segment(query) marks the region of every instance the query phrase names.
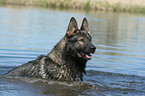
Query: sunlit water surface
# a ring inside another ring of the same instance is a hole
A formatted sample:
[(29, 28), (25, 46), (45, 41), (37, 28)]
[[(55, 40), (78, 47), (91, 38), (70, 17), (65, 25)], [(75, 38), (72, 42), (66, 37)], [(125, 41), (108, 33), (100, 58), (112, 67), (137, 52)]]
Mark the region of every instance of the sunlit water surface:
[(0, 96), (45, 96), (49, 95), (54, 96), (75, 96), (79, 95), (86, 96), (105, 96), (103, 95), (110, 96), (145, 96), (145, 14), (134, 14), (106, 12), (88, 12), (64, 10), (37, 8), (27, 7), (9, 6), (0, 7), (0, 76), (6, 73), (10, 70), (29, 61), (34, 60), (38, 56), (42, 54), (46, 54), (50, 52), (53, 47), (65, 34), (69, 21), (72, 16), (76, 18), (80, 26), (83, 18), (86, 16), (89, 22), (90, 30), (93, 39), (93, 43), (96, 45), (97, 49), (92, 59), (87, 64), (87, 73), (84, 77), (84, 81), (95, 85), (98, 90), (94, 90), (88, 89), (82, 87), (76, 86), (78, 84), (53, 81), (33, 80), (29, 80), (29, 82), (25, 82), (20, 80), (0, 78)]

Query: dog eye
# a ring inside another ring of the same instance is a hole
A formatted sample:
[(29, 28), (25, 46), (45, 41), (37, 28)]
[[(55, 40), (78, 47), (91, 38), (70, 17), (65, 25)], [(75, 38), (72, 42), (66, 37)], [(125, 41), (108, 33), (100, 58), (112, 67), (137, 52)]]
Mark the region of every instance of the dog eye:
[(85, 40), (83, 39), (79, 39), (79, 41), (83, 42)]

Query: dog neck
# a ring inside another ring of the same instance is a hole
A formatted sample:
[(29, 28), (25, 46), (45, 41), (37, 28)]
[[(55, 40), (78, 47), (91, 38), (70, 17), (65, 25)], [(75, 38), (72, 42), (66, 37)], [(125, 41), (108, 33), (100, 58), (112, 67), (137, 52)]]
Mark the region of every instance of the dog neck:
[(63, 51), (66, 43), (65, 38), (62, 38), (54, 47), (50, 53), (49, 52), (48, 57), (52, 59), (56, 64), (62, 65), (66, 62), (62, 59), (63, 57), (61, 53), (63, 52)]

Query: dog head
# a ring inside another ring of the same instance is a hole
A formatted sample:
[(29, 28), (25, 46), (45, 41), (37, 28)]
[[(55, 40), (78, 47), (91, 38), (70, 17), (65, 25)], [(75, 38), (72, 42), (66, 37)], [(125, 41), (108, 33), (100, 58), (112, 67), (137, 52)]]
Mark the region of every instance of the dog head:
[(96, 47), (92, 44), (91, 40), (92, 42), (92, 38), (89, 31), (88, 22), (86, 18), (83, 19), (82, 24), (80, 29), (78, 29), (77, 21), (76, 21), (74, 17), (72, 17), (69, 24), (65, 38), (66, 40), (66, 50), (68, 51), (66, 51), (68, 55), (74, 57), (72, 58), (78, 59), (76, 58), (83, 60), (90, 60), (92, 57), (93, 52), (94, 54)]

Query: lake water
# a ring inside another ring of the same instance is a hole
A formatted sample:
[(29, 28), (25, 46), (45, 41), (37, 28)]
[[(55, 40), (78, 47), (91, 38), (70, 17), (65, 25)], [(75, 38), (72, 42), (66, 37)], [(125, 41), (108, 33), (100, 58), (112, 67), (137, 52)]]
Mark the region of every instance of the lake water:
[(38, 56), (42, 54), (46, 54), (50, 52), (53, 47), (65, 34), (69, 21), (72, 16), (76, 18), (80, 26), (83, 18), (86, 17), (88, 18), (91, 33), (93, 38), (93, 43), (96, 45), (97, 49), (91, 60), (87, 64), (87, 73), (84, 77), (84, 81), (95, 85), (98, 90), (92, 90), (87, 88), (79, 87), (72, 83), (70, 84), (65, 84), (65, 82), (61, 82), (53, 81), (48, 82), (41, 80), (33, 80), (29, 82), (25, 82), (20, 80), (11, 79), (7, 79), (2, 77), (0, 79), (0, 96), (145, 96), (145, 14), (121, 13), (107, 12), (103, 12), (95, 11), (97, 12), (88, 11), (64, 10), (50, 9), (29, 7), (7, 6), (1, 6), (0, 9), (0, 76), (6, 73), (10, 70), (29, 61), (34, 60)]

